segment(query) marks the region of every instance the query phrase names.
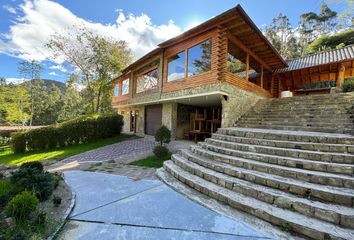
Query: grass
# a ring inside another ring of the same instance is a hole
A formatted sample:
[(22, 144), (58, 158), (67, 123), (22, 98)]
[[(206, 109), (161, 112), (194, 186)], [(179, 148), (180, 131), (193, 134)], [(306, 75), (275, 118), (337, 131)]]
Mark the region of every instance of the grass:
[(0, 147), (0, 164), (11, 164), (20, 165), (25, 162), (37, 161), (54, 160), (58, 161), (77, 154), (97, 148), (116, 143), (135, 137), (134, 136), (121, 134), (121, 135), (114, 137), (101, 140), (94, 142), (84, 144), (80, 144), (71, 146), (40, 151), (34, 151), (14, 154), (9, 146)]
[(171, 154), (170, 152), (167, 156), (162, 159), (160, 159), (153, 155), (140, 160), (135, 161), (130, 163), (129, 165), (139, 166), (141, 167), (158, 168), (162, 167), (164, 161), (172, 159), (171, 158)]

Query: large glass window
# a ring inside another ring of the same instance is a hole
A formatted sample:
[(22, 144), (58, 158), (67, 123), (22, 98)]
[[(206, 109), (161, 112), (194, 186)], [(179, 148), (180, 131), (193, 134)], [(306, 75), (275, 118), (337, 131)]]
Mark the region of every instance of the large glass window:
[(119, 85), (115, 85), (114, 88), (114, 96), (117, 97), (119, 96)]
[(180, 79), (183, 79), (185, 74), (185, 51), (183, 51), (169, 58), (168, 59), (168, 74), (167, 81), (172, 81)]
[(188, 49), (188, 76), (190, 76), (209, 71), (211, 68), (211, 40), (209, 39), (193, 47)]
[(157, 68), (155, 69), (150, 71), (138, 77), (137, 80), (136, 93), (138, 93), (143, 92), (148, 90), (157, 88), (158, 78), (158, 70)]
[(129, 92), (129, 79), (126, 79), (122, 81), (122, 95), (128, 94)]

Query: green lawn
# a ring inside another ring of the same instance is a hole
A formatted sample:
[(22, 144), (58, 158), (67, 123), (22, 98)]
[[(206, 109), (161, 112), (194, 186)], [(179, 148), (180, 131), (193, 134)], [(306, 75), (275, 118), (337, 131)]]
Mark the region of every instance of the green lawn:
[(158, 168), (162, 167), (164, 161), (172, 159), (171, 158), (172, 153), (169, 153), (165, 158), (161, 159), (160, 159), (153, 155), (143, 159), (132, 162), (128, 165), (140, 166), (143, 167)]
[(122, 134), (118, 136), (89, 143), (70, 146), (60, 148), (56, 148), (44, 151), (35, 151), (22, 153), (14, 154), (9, 146), (4, 147), (0, 147), (0, 164), (13, 164), (20, 165), (25, 162), (37, 161), (52, 160), (61, 160), (76, 154), (104, 146), (120, 142), (127, 139), (134, 138), (134, 136)]

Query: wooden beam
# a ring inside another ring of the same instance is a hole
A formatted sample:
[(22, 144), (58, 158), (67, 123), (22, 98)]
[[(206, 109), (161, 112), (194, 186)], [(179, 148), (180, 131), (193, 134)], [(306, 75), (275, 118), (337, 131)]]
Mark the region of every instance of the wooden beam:
[(263, 88), (263, 65), (261, 65), (261, 70), (260, 83), (261, 88)]
[(247, 51), (246, 60), (246, 81), (250, 80), (249, 79), (249, 54)]
[(240, 48), (249, 55), (251, 55), (259, 64), (263, 65), (266, 69), (270, 71), (272, 70), (270, 66), (261, 59), (252, 51), (243, 44), (240, 40), (233, 36), (229, 33), (228, 32), (227, 36), (230, 41)]

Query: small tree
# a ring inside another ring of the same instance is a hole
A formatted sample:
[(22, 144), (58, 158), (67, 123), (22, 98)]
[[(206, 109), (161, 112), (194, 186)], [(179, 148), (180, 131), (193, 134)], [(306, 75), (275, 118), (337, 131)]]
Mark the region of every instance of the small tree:
[(169, 143), (171, 139), (171, 133), (169, 129), (165, 126), (163, 125), (156, 131), (155, 136), (155, 138), (156, 142), (157, 142), (162, 146)]

